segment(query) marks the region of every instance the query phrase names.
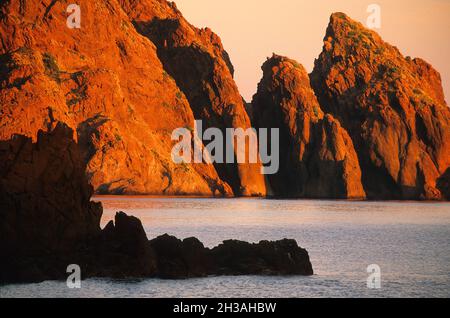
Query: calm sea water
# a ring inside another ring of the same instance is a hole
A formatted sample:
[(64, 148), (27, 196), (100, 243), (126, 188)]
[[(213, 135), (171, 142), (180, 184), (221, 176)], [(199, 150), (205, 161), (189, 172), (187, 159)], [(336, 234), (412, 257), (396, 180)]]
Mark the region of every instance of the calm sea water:
[[(212, 247), (227, 239), (233, 238), (252, 242), (293, 238), (308, 251), (316, 274), (311, 277), (215, 277), (199, 279), (168, 281), (156, 279), (130, 280), (90, 279), (82, 282), (82, 288), (78, 290), (69, 290), (64, 282), (47, 282), (35, 284), (0, 286), (0, 297), (228, 297), (450, 297), (450, 203), (310, 201), (298, 200), (224, 199), (160, 198), (136, 197), (99, 197), (105, 208), (103, 225), (114, 217), (116, 211), (124, 211), (141, 219), (149, 238), (168, 233), (183, 238), (194, 236), (204, 242), (206, 246)], [(382, 289), (367, 289), (367, 266), (377, 264), (381, 269)]]

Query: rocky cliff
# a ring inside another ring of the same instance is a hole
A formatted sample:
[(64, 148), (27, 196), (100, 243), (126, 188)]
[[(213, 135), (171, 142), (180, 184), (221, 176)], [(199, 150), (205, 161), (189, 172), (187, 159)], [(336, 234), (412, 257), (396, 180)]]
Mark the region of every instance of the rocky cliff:
[(423, 60), (404, 57), (397, 48), (383, 41), (379, 35), (341, 13), (336, 13), (331, 16), (324, 40), (323, 50), (316, 62), (313, 72), (308, 76), (301, 64), (287, 58), (274, 56), (263, 65), (263, 76), (251, 107), (252, 119), (257, 127), (279, 127), (281, 134), (280, 146), (281, 168), (278, 174), (268, 177), (272, 189), (277, 196), (343, 198), (426, 200), (448, 199), (450, 155), (450, 110), (445, 101), (439, 73)]
[(281, 196), (315, 198), (355, 199), (366, 198), (361, 181), (361, 172), (357, 156), (351, 139), (347, 132), (332, 115), (324, 114), (310, 85), (309, 77), (303, 66), (293, 60), (275, 55), (263, 64), (263, 77), (258, 86), (258, 91), (252, 100), (254, 124), (258, 127), (280, 128), (280, 170), (277, 174), (268, 176), (272, 191), (275, 196)]
[[(157, 47), (158, 56), (163, 63), (165, 69), (174, 79), (187, 98), (195, 118), (203, 121), (204, 129), (213, 127), (221, 129), (224, 134), (226, 128), (241, 128), (245, 130), (252, 127), (246, 111), (244, 102), (233, 79), (234, 70), (229, 57), (222, 45), (220, 38), (208, 28), (198, 29), (186, 21), (174, 3), (169, 3), (164, 0), (144, 0), (140, 1), (126, 0), (121, 0), (122, 6), (132, 20), (138, 32), (149, 38)], [(231, 185), (235, 194), (249, 196), (260, 196), (266, 193), (264, 178), (260, 172), (261, 164), (223, 164), (217, 163), (215, 166), (222, 180)]]
[(404, 57), (397, 48), (383, 41), (379, 35), (341, 13), (332, 14), (324, 40), (323, 50), (316, 62), (311, 77), (311, 82), (323, 110), (338, 119), (351, 136), (361, 165), (363, 185), (370, 199), (440, 199), (445, 196), (438, 187), (444, 187), (445, 174), (450, 164), (450, 111), (445, 101), (439, 73), (423, 60)]
[(445, 102), (439, 73), (423, 60), (404, 57), (398, 49), (383, 41), (379, 35), (341, 13), (333, 14), (325, 36), (323, 49), (309, 78), (301, 65), (286, 58), (274, 57), (263, 66), (264, 75), (252, 105), (245, 104), (233, 79), (234, 69), (219, 37), (208, 28), (198, 29), (187, 22), (175, 5), (165, 0), (86, 0), (81, 3), (81, 29), (71, 29), (66, 26), (68, 2), (51, 0), (33, 1), (9, 0), (0, 3), (0, 140), (8, 140), (17, 133), (36, 139), (39, 130), (52, 131), (57, 122), (64, 122), (75, 131), (74, 137), (85, 161), (88, 180), (99, 194), (151, 194), (217, 196), (264, 196), (267, 192), (264, 176), (260, 172), (261, 164), (215, 163), (175, 164), (171, 157), (173, 129), (186, 127), (195, 137), (194, 120), (202, 120), (203, 128), (241, 128), (245, 130), (251, 127), (250, 116), (255, 126), (263, 128), (280, 128), (281, 170), (277, 175), (268, 177), (275, 195), (292, 197), (398, 199), (448, 199), (448, 171), (450, 164), (450, 111)]
[[(189, 102), (179, 85), (169, 73), (159, 59), (156, 46), (146, 37), (137, 32), (132, 20), (117, 1), (102, 1), (94, 0), (82, 1), (81, 8), (82, 25), (80, 29), (70, 29), (66, 26), (68, 2), (45, 0), (39, 2), (13, 0), (0, 3), (0, 32), (2, 40), (0, 46), (0, 138), (6, 140), (16, 133), (27, 135), (35, 140), (39, 129), (50, 130), (58, 120), (64, 122), (75, 130), (87, 165), (87, 171), (90, 182), (98, 193), (124, 193), (214, 195), (232, 195), (231, 181), (234, 177), (244, 190), (235, 194), (264, 194), (263, 186), (257, 182), (251, 169), (242, 168), (241, 178), (236, 170), (228, 177), (220, 178), (214, 166), (205, 164), (174, 165), (171, 159), (171, 133), (176, 128), (187, 128), (192, 130), (194, 126), (194, 115)], [(164, 5), (167, 12), (171, 7), (165, 2), (154, 1), (150, 2), (138, 1), (146, 11), (152, 12), (154, 5)], [(247, 126), (248, 121), (245, 111), (239, 111), (232, 121), (239, 127), (238, 117)], [(219, 100), (228, 89), (224, 89), (217, 93)], [(226, 108), (232, 102), (215, 105)], [(222, 65), (224, 59), (213, 63)], [(230, 84), (235, 86), (230, 76)]]

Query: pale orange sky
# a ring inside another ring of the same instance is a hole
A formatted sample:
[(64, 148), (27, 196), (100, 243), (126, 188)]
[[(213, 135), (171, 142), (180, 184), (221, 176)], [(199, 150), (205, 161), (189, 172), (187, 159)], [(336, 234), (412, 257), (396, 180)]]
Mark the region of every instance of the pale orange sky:
[(304, 65), (308, 71), (312, 71), (314, 60), (321, 52), (323, 39), (328, 22), (331, 13), (339, 11), (347, 13), (352, 18), (365, 23), (369, 14), (365, 12), (369, 4), (380, 4), (382, 11), (382, 28), (377, 30), (386, 41), (398, 47), (404, 55), (423, 58), (434, 66), (442, 75), (446, 100), (449, 101), (450, 91), (450, 43), (449, 39), (450, 25), (450, 0), (381, 0), (377, 1), (347, 0), (318, 0), (314, 1), (297, 0), (176, 0), (177, 6), (191, 23), (198, 27), (209, 27), (219, 35), (235, 66), (235, 77), (241, 93), (248, 102), (252, 96), (262, 75), (261, 66), (267, 56), (271, 56), (273, 52), (293, 58)]

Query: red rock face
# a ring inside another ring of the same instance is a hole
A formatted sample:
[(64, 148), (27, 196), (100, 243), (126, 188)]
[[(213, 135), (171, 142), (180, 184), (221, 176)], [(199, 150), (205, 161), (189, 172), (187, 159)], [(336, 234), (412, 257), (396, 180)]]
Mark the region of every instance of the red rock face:
[(304, 68), (297, 62), (284, 57), (275, 55), (265, 62), (262, 68), (264, 74), (252, 103), (255, 126), (262, 128), (280, 128), (280, 170), (277, 174), (268, 176), (273, 194), (278, 196), (317, 198), (360, 199), (366, 197), (361, 182), (361, 173), (357, 156), (351, 139), (346, 131), (333, 116), (324, 114), (311, 87), (308, 75)]
[[(227, 53), (223, 48), (220, 38), (209, 29), (197, 29), (186, 21), (173, 3), (169, 3), (164, 0), (147, 0), (141, 1), (121, 0), (122, 6), (131, 18), (138, 31), (149, 38), (158, 47), (158, 54), (164, 65), (165, 70), (172, 76), (187, 98), (194, 114), (195, 118), (203, 120), (205, 129), (212, 127), (220, 128), (225, 134), (225, 128), (241, 128), (245, 130), (251, 127), (250, 121), (245, 108), (244, 102), (233, 79), (233, 67)], [(253, 196), (266, 195), (264, 176), (260, 173), (261, 164), (227, 164), (215, 164), (215, 166), (221, 179), (231, 185), (236, 195)]]
[[(285, 138), (281, 143), (285, 171), (272, 178), (278, 195), (351, 198), (367, 196), (374, 199), (439, 199), (448, 197), (448, 171), (450, 164), (450, 112), (445, 102), (439, 74), (423, 60), (404, 58), (396, 48), (386, 43), (376, 34), (342, 14), (333, 14), (326, 34), (324, 48), (310, 77), (318, 102), (312, 92), (305, 72), (288, 60), (278, 61), (275, 70), (267, 70), (253, 105), (245, 105), (233, 79), (233, 66), (217, 35), (208, 29), (198, 29), (189, 24), (173, 4), (164, 0), (112, 1), (86, 0), (81, 5), (82, 29), (69, 29), (66, 25), (67, 3), (52, 0), (32, 1), (11, 0), (0, 3), (0, 140), (9, 140), (15, 134), (24, 134), (36, 141), (38, 130), (52, 131), (57, 122), (64, 122), (73, 129), (85, 163), (89, 181), (98, 193), (150, 194), (220, 196), (266, 194), (265, 180), (260, 172), (261, 164), (174, 164), (171, 158), (172, 147), (171, 132), (177, 128), (194, 128), (194, 118), (203, 120), (204, 128), (249, 128), (251, 124), (247, 111), (255, 112), (255, 106), (260, 105), (255, 123), (280, 127)], [(364, 190), (358, 184), (361, 171)], [(284, 184), (279, 176), (284, 176), (290, 181)], [(359, 159), (354, 159), (353, 147)]]
[(332, 15), (325, 37), (323, 51), (316, 61), (314, 70), (311, 75), (311, 81), (322, 108), (337, 118), (348, 131), (356, 148), (361, 166), (364, 186), (369, 198), (378, 199), (439, 199), (443, 196), (437, 185), (437, 181), (450, 166), (450, 111), (445, 102), (439, 73), (423, 60), (406, 58), (394, 47), (382, 40), (378, 34), (365, 28), (342, 13)]
[(16, 133), (27, 135), (35, 140), (39, 129), (50, 130), (58, 120), (64, 122), (75, 130), (86, 161), (89, 180), (98, 193), (122, 193), (216, 195), (231, 195), (232, 191), (229, 185), (220, 180), (214, 167), (206, 164), (176, 166), (171, 159), (171, 133), (177, 127), (194, 127), (194, 117), (188, 101), (173, 79), (164, 69), (156, 53), (156, 48), (152, 42), (138, 33), (118, 2), (91, 0), (81, 2), (82, 25), (80, 29), (69, 29), (66, 25), (66, 3), (58, 1), (25, 1), (13, 0), (0, 3), (1, 20), (0, 25), (1, 42), (0, 47), (0, 139), (6, 140)]

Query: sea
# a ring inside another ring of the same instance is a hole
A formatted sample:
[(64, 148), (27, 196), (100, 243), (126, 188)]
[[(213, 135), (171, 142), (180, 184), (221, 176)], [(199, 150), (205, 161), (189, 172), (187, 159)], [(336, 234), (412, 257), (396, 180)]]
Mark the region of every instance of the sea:
[(0, 297), (70, 297), (93, 298), (113, 297), (178, 298), (212, 297), (223, 298), (311, 298), (345, 297), (356, 298), (425, 298), (450, 298), (450, 202), (393, 202), (249, 199), (218, 199), (155, 197), (102, 196), (93, 198), (103, 203), (104, 211), (102, 226), (114, 218), (115, 212), (122, 211), (141, 219), (148, 237), (152, 238), (167, 233), (180, 238), (197, 237), (208, 247), (213, 247), (228, 239), (237, 239), (252, 242), (266, 240), (295, 239), (300, 246), (308, 250), (315, 274), (309, 277), (295, 276), (268, 277), (254, 276), (232, 276), (177, 280), (147, 279), (91, 279), (83, 280), (79, 289), (70, 289), (64, 281), (50, 281), (34, 284), (23, 284), (0, 286)]

